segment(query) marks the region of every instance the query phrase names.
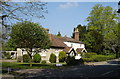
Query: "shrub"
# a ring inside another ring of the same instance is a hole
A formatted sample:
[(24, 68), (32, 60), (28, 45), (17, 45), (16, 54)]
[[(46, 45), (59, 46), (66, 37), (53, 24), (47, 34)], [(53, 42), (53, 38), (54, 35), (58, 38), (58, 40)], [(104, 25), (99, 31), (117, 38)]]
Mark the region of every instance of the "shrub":
[(59, 54), (59, 62), (64, 62), (66, 58), (66, 52), (62, 51), (60, 51)]
[(23, 61), (23, 57), (22, 56), (18, 56), (17, 61), (18, 62), (22, 62)]
[(107, 60), (107, 56), (103, 55), (94, 55), (96, 56), (92, 56), (92, 59), (96, 62), (102, 61), (106, 61)]
[(86, 62), (92, 62), (95, 61), (91, 58), (84, 58), (82, 59)]
[(5, 58), (7, 59), (11, 59), (11, 56), (9, 52), (3, 52)]
[(56, 63), (56, 55), (52, 53), (51, 54), (49, 60), (51, 63)]
[(75, 57), (73, 56), (74, 57), (68, 56), (67, 55), (66, 61), (67, 65), (74, 65), (75, 63)]
[(33, 61), (36, 63), (40, 63), (41, 59), (41, 58), (40, 54), (35, 54), (33, 57)]
[(30, 62), (30, 58), (28, 54), (24, 54), (23, 57), (23, 62), (27, 62), (26, 63)]
[(88, 53), (86, 53), (84, 54), (85, 58), (90, 58), (95, 55), (98, 55), (96, 53), (90, 52)]
[(46, 60), (42, 60), (41, 62), (42, 64), (46, 64)]
[(82, 58), (78, 60), (75, 60), (75, 59), (74, 55), (73, 57), (69, 56), (68, 55), (66, 61), (67, 65), (75, 65), (80, 64), (84, 64), (84, 60)]

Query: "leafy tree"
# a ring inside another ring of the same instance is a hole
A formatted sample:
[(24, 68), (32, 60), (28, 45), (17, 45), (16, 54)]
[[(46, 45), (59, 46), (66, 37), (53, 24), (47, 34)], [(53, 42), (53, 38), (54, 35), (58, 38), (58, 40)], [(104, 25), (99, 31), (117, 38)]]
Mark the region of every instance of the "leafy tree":
[(59, 31), (57, 35), (59, 37), (61, 37), (61, 33)]
[[(30, 21), (34, 18), (38, 18), (38, 19), (42, 18), (46, 18), (44, 16), (44, 14), (48, 13), (46, 6), (47, 3), (45, 2), (39, 2), (41, 1), (37, 2), (31, 2), (33, 1), (25, 2), (9, 2), (13, 0), (3, 0), (1, 1), (0, 2), (1, 6), (0, 11), (2, 12), (0, 16), (0, 19), (1, 17), (2, 21), (0, 21), (1, 26), (2, 24), (2, 29), (4, 29), (2, 35), (3, 33), (3, 38), (2, 36), (3, 40), (4, 40), (8, 41), (8, 31), (12, 29), (8, 29), (16, 22)], [(4, 42), (6, 41), (2, 41)]]
[(87, 17), (87, 21), (89, 22), (88, 25), (88, 33), (86, 35), (86, 41), (84, 41), (89, 49), (92, 49), (93, 52), (101, 52), (101, 53), (105, 51), (110, 52), (116, 52), (115, 49), (115, 45), (117, 45), (117, 37), (116, 33), (117, 34), (115, 29), (117, 28), (117, 21), (118, 17), (116, 16), (117, 14), (115, 10), (114, 10), (109, 6), (104, 7), (100, 4), (98, 4), (93, 7), (89, 17)]
[(15, 47), (24, 48), (25, 48), (30, 58), (30, 66), (32, 66), (31, 60), (32, 58), (32, 50), (33, 48), (37, 48), (42, 49), (49, 48), (50, 44), (50, 42), (47, 31), (40, 25), (37, 24), (32, 22), (25, 21), (25, 22), (18, 23), (13, 25), (12, 30), (10, 36), (11, 36), (10, 40), (12, 40), (11, 42), (17, 46)]
[(115, 26), (113, 25), (117, 23), (117, 21), (118, 17), (116, 16), (117, 14), (118, 13), (109, 6), (104, 7), (100, 4), (98, 4), (93, 7), (91, 13), (90, 11), (90, 16), (88, 17), (87, 18), (88, 23), (89, 21), (88, 26), (92, 26), (97, 29), (95, 30), (98, 31), (103, 34), (107, 34), (105, 33), (109, 32), (110, 28)]
[[(79, 32), (79, 37), (80, 41), (83, 41), (85, 39), (85, 35), (87, 31), (86, 26), (82, 26), (80, 23), (75, 29), (74, 27), (74, 32), (77, 27)], [(74, 38), (74, 34), (73, 32), (72, 38)]]
[(64, 62), (66, 58), (66, 52), (62, 51), (60, 51), (59, 54), (59, 62)]
[(51, 63), (56, 63), (56, 55), (52, 53), (51, 54), (49, 60)]

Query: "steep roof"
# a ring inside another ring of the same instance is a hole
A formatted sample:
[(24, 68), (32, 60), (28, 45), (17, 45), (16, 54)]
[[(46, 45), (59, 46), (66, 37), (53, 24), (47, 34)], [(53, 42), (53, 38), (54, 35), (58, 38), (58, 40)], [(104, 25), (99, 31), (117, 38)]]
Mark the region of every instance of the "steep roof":
[(50, 46), (57, 47), (65, 47), (67, 46), (63, 43), (65, 42), (69, 42), (78, 43), (83, 43), (79, 41), (72, 38), (66, 37), (59, 37), (55, 35), (51, 34), (49, 34), (49, 37), (51, 41), (52, 45)]
[(77, 48), (76, 51), (78, 52), (82, 52), (83, 48)]
[(58, 37), (52, 34), (49, 34), (49, 38), (50, 38), (52, 44), (51, 45), (51, 46), (56, 47), (66, 47), (66, 45), (62, 42), (64, 41), (62, 41), (58, 38), (56, 38)]

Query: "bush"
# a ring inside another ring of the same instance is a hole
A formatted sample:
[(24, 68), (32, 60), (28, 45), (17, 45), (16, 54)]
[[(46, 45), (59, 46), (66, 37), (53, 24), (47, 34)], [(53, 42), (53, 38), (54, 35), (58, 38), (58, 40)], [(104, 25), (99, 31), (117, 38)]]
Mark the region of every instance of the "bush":
[(106, 61), (107, 60), (107, 56), (103, 55), (96, 55), (91, 58), (96, 62), (102, 61)]
[(11, 59), (11, 56), (9, 52), (3, 52), (5, 58), (7, 59)]
[(40, 54), (35, 54), (33, 57), (33, 61), (36, 63), (40, 63), (41, 59), (41, 58)]
[(68, 56), (67, 55), (66, 61), (67, 65), (74, 65), (75, 63), (75, 57), (73, 56), (74, 57)]
[(17, 61), (18, 62), (22, 62), (23, 61), (23, 57), (22, 56), (18, 56)]
[(67, 65), (75, 65), (80, 64), (84, 64), (84, 60), (82, 58), (78, 60), (75, 60), (75, 59), (74, 55), (73, 57), (69, 56), (68, 55), (66, 61)]
[(92, 62), (95, 61), (91, 58), (84, 58), (82, 59), (86, 62)]
[(26, 55), (23, 55), (23, 62), (27, 62), (26, 63), (30, 62), (30, 58), (28, 54), (24, 54)]
[(56, 55), (52, 53), (51, 54), (49, 60), (51, 63), (56, 63)]
[(86, 58), (90, 58), (95, 55), (98, 55), (96, 53), (90, 52), (89, 53), (85, 53), (84, 56)]
[(42, 60), (41, 62), (42, 64), (46, 64), (46, 60)]
[(66, 58), (66, 52), (62, 51), (60, 51), (59, 54), (59, 62), (64, 62)]

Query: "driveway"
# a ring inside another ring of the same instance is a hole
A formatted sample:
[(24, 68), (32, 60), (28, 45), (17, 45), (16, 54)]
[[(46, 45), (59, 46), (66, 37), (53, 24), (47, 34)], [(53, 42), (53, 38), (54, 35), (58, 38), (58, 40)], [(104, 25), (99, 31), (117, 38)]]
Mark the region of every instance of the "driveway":
[[(20, 78), (22, 79), (37, 78), (39, 79), (42, 78), (40, 79), (45, 78), (54, 78), (54, 79), (58, 78), (62, 79), (63, 78), (78, 78), (82, 77), (83, 79), (85, 76), (85, 79), (88, 78), (88, 79), (91, 78), (98, 77), (96, 78), (107, 77), (107, 79), (110, 78), (119, 79), (120, 77), (119, 78), (120, 72), (120, 60), (118, 59), (115, 60), (113, 60), (105, 62), (88, 63), (87, 64), (83, 66), (83, 65), (72, 66), (67, 68), (61, 69), (27, 69), (15, 71), (19, 73), (20, 73), (19, 78), (20, 79)], [(15, 77), (16, 78), (18, 78), (17, 74)]]

